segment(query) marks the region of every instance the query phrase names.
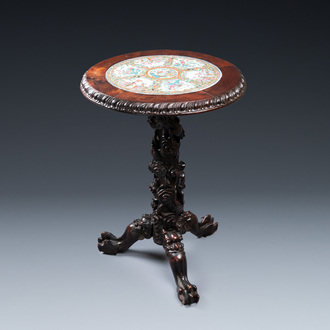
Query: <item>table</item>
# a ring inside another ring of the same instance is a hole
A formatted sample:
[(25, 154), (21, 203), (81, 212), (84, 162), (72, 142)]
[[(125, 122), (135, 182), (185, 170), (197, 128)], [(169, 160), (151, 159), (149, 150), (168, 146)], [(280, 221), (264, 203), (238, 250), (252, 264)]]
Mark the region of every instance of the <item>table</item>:
[(199, 238), (211, 235), (217, 230), (218, 224), (211, 215), (207, 215), (200, 220), (190, 211), (184, 211), (185, 163), (179, 159), (180, 140), (185, 136), (178, 116), (203, 113), (224, 107), (239, 99), (245, 91), (246, 83), (242, 73), (232, 64), (219, 58), (197, 52), (170, 50), (155, 50), (130, 53), (110, 58), (91, 67), (83, 76), (80, 86), (83, 95), (92, 102), (109, 109), (132, 114), (148, 116), (148, 122), (154, 130), (151, 149), (152, 160), (148, 169), (154, 174), (150, 189), (153, 195), (152, 204), (152, 213), (143, 215), (128, 225), (122, 236), (118, 237), (109, 232), (103, 232), (98, 240), (98, 249), (103, 253), (113, 255), (127, 251), (136, 241), (152, 238), (156, 244), (162, 245), (168, 258), (176, 283), (178, 297), (183, 305), (198, 303), (199, 297), (196, 286), (189, 282), (187, 274), (187, 264), (182, 237), (183, 233), (190, 232)]

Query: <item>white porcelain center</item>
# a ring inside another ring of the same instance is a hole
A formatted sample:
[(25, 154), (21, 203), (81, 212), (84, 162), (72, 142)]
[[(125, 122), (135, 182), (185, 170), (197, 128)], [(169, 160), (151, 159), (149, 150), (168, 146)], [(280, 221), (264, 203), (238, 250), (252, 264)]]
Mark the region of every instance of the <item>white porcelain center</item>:
[(221, 78), (222, 74), (219, 68), (207, 61), (192, 57), (172, 55), (155, 55), (151, 56), (145, 56), (133, 58), (116, 63), (109, 68), (106, 73), (106, 78), (111, 85), (126, 91), (142, 94), (157, 95), (170, 95), (190, 93), (200, 91), (209, 88), (218, 82)]

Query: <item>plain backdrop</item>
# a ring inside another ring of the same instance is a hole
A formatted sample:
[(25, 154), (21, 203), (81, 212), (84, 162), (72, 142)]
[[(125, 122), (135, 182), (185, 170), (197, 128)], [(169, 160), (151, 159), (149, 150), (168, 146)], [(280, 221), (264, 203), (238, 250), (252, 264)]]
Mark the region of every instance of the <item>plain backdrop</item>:
[[(124, 328), (147, 329), (189, 328), (194, 329), (254, 330), (329, 329), (330, 289), (330, 212), (329, 45), (329, 4), (324, 2), (277, 1), (193, 2), (48, 2), (6, 3), (1, 11), (1, 86), (0, 157), (0, 327), (7, 330)], [(137, 243), (128, 253), (114, 257), (99, 254), (96, 246), (97, 238), (104, 229), (120, 235), (131, 221), (150, 211), (151, 194), (148, 189), (152, 176), (147, 167), (151, 157), (149, 151), (152, 133), (145, 117), (123, 114), (101, 108), (86, 100), (78, 88), (84, 72), (101, 60), (124, 53), (153, 49), (173, 49), (197, 51), (222, 58), (236, 65), (247, 79), (247, 91), (242, 99), (227, 107), (210, 113), (182, 117), (181, 122), (186, 132), (181, 147), (181, 158), (186, 164), (186, 208), (200, 217), (210, 212), (219, 223), (219, 230), (211, 237), (199, 240), (187, 233), (184, 238), (190, 280), (197, 285), (202, 300), (196, 305), (184, 308), (177, 299), (171, 271), (162, 249), (150, 240)]]

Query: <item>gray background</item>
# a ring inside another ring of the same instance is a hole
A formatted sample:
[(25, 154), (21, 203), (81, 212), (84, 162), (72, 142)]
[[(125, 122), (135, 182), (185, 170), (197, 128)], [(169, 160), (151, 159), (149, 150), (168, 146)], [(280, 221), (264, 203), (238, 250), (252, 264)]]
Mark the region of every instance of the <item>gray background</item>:
[[(0, 324), (3, 329), (84, 329), (107, 328), (165, 329), (177, 327), (235, 330), (250, 329), (329, 329), (330, 292), (329, 275), (330, 232), (329, 79), (329, 4), (286, 1), (273, 3), (264, 1), (229, 3), (134, 3), (29, 3), (24, 6), (16, 3), (1, 12), (1, 73), (0, 254)], [(80, 78), (87, 69), (101, 60), (124, 53), (151, 49), (173, 49), (199, 51), (228, 60), (241, 69), (249, 86), (242, 99), (226, 108), (205, 114), (181, 117), (187, 136), (182, 142), (181, 158), (187, 165), (186, 209), (202, 216), (210, 212), (219, 222), (219, 231), (211, 237), (199, 240), (187, 233), (184, 238), (190, 280), (198, 286), (201, 299), (198, 305), (183, 307), (177, 299), (171, 271), (162, 249), (150, 240), (137, 243), (130, 252), (115, 257), (98, 254), (96, 240), (102, 230), (110, 230), (119, 236), (129, 222), (150, 210), (151, 195), (147, 188), (153, 177), (147, 168), (152, 131), (143, 116), (132, 116), (100, 108), (85, 99), (79, 89)]]

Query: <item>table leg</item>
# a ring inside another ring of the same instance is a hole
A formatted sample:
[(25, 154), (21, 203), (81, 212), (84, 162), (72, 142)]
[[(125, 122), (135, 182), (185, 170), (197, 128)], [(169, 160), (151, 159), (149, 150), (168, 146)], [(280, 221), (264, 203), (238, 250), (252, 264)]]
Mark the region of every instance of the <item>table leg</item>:
[(187, 266), (186, 255), (184, 250), (184, 246), (181, 242), (183, 237), (176, 230), (168, 231), (163, 230), (163, 246), (168, 259), (176, 282), (178, 298), (180, 299), (181, 303), (185, 305), (189, 305), (193, 303), (197, 303), (199, 300), (199, 295), (197, 292), (197, 287), (189, 282), (187, 274)]
[(133, 244), (139, 240), (152, 237), (152, 224), (150, 215), (144, 215), (139, 219), (135, 219), (132, 223), (128, 225), (123, 235), (118, 238), (110, 232), (102, 232), (100, 237), (98, 239), (98, 249), (102, 252), (106, 254), (115, 255), (118, 253), (127, 251)]

